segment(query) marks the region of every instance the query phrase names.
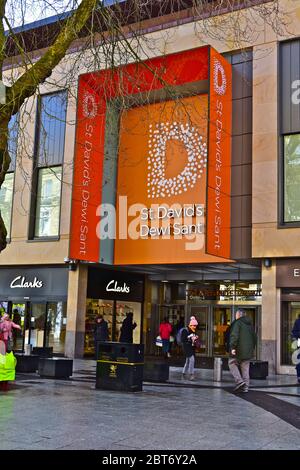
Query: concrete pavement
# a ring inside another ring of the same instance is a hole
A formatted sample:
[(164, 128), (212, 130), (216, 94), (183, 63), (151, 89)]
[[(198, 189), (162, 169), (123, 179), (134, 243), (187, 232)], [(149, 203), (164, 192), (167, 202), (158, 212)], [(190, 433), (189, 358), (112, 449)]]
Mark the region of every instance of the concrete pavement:
[(224, 373), (222, 383), (212, 382), (212, 370), (196, 370), (196, 379), (193, 383), (181, 380), (181, 369), (172, 368), (169, 384), (145, 383), (143, 392), (129, 393), (95, 390), (95, 362), (75, 360), (72, 380), (60, 380), (42, 379), (37, 375), (19, 374), (13, 389), (9, 393), (0, 395), (0, 449), (110, 449), (180, 450), (223, 449), (300, 449), (300, 424), (298, 419), (300, 402), (300, 388), (296, 385), (294, 376), (274, 376), (265, 381), (252, 381), (252, 390), (245, 396), (232, 394), (233, 383), (229, 373)]

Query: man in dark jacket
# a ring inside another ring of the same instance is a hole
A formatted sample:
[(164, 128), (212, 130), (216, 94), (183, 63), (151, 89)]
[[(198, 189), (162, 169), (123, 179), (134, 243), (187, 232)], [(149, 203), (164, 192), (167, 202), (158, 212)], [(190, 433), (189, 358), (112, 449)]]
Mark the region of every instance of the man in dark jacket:
[(133, 324), (133, 312), (128, 312), (126, 313), (126, 317), (124, 320), (122, 324), (121, 330), (120, 337), (119, 341), (122, 342), (129, 343), (133, 343), (133, 331), (136, 327), (138, 325), (134, 322)]
[(108, 325), (106, 321), (104, 320), (102, 315), (99, 315), (96, 320), (94, 331), (95, 352), (96, 354), (97, 342), (102, 341), (107, 341), (109, 338)]
[(236, 384), (234, 391), (248, 392), (250, 380), (249, 374), (250, 362), (254, 355), (254, 351), (256, 344), (256, 335), (250, 319), (246, 316), (246, 312), (240, 308), (235, 315), (236, 320), (232, 325), (230, 331), (230, 358), (228, 364)]

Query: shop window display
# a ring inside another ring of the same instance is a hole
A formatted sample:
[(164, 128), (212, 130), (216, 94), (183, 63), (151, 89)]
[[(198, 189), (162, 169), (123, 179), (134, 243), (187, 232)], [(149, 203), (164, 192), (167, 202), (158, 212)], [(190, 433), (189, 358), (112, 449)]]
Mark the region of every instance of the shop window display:
[(112, 341), (113, 310), (113, 301), (104, 300), (100, 299), (87, 299), (87, 304), (85, 326), (85, 335), (84, 348), (85, 354), (94, 354), (94, 330), (96, 319), (99, 315), (102, 315), (104, 320), (107, 322), (108, 326), (109, 337), (109, 341)]
[(97, 317), (101, 314), (108, 325), (108, 330), (109, 336), (108, 341), (114, 341), (118, 342), (120, 338), (120, 331), (124, 320), (128, 312), (133, 312), (133, 323), (136, 323), (136, 327), (133, 331), (133, 343), (140, 344), (141, 324), (141, 303), (137, 302), (123, 302), (99, 299), (87, 299), (87, 303), (85, 327), (85, 336), (84, 351), (86, 355), (90, 355), (94, 354), (94, 329)]
[(116, 341), (119, 341), (120, 336), (120, 332), (122, 324), (128, 312), (133, 312), (133, 323), (136, 323), (136, 327), (133, 331), (133, 343), (140, 343), (141, 319), (141, 304), (137, 302), (128, 302), (124, 303), (120, 302), (116, 302)]

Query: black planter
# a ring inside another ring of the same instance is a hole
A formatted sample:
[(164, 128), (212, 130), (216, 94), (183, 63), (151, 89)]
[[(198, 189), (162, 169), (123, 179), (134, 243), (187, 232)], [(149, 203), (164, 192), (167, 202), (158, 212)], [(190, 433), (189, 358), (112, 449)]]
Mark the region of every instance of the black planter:
[(134, 363), (139, 363), (144, 361), (144, 345), (142, 344), (125, 343), (115, 342), (97, 342), (97, 347), (96, 355), (98, 360), (105, 360), (121, 362)]
[(30, 373), (35, 372), (38, 370), (39, 360), (39, 356), (35, 355), (14, 354), (17, 360), (16, 369), (17, 372), (21, 372)]
[(268, 362), (266, 361), (260, 361), (256, 360), (258, 361), (251, 361), (250, 364), (250, 379), (266, 379), (268, 375)]
[(169, 380), (169, 364), (162, 362), (145, 362), (144, 367), (143, 380), (146, 381), (165, 382)]
[(72, 375), (73, 371), (73, 359), (57, 358), (40, 358), (38, 368), (38, 372), (41, 377), (54, 378), (68, 378)]
[(33, 347), (32, 352), (33, 355), (37, 355), (41, 357), (52, 357), (53, 353), (53, 347)]

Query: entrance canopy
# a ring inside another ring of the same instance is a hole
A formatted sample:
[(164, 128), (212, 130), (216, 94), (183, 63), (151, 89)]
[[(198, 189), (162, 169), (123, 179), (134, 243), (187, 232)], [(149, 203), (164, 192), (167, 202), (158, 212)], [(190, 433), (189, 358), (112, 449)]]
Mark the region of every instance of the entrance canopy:
[(147, 274), (151, 280), (162, 281), (186, 281), (225, 280), (261, 280), (261, 270), (259, 266), (245, 264), (243, 263), (219, 263), (217, 264), (197, 264), (163, 265), (152, 265), (142, 266), (138, 265), (132, 266), (126, 266), (126, 269)]

